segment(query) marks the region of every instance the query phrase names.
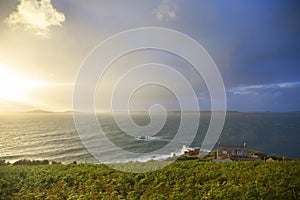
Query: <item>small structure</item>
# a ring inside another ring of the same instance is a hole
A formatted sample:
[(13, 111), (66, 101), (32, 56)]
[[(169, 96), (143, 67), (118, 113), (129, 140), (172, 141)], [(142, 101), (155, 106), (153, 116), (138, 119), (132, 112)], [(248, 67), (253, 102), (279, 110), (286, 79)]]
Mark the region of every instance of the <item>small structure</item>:
[(229, 158), (232, 160), (248, 160), (248, 151), (246, 143), (243, 144), (243, 146), (228, 146), (222, 145), (219, 141), (217, 151), (217, 159), (224, 159)]

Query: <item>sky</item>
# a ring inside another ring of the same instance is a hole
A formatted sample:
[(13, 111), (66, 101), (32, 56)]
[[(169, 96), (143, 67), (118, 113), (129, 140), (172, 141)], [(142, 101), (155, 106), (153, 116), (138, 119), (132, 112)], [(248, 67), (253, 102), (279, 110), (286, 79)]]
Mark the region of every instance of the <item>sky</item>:
[[(35, 109), (42, 109), (58, 111), (71, 110), (73, 93), (80, 67), (91, 50), (102, 41), (119, 32), (135, 28), (148, 27), (161, 27), (175, 30), (183, 33), (194, 39), (205, 48), (218, 67), (224, 82), (227, 99), (227, 110), (250, 112), (261, 112), (268, 111), (279, 112), (300, 111), (300, 1), (281, 0), (263, 1), (258, 0), (248, 1), (241, 1), (155, 0), (151, 1), (143, 0), (111, 1), (91, 0), (87, 1), (71, 0), (0, 0), (0, 111), (15, 111)], [(105, 110), (109, 109), (109, 99), (113, 88), (112, 84), (123, 73), (131, 67), (141, 63), (158, 62), (171, 66), (182, 74), (189, 80), (197, 96), (201, 110), (210, 110), (211, 103), (209, 93), (202, 78), (195, 74), (192, 66), (181, 59), (167, 52), (151, 50), (142, 50), (130, 54), (119, 60), (111, 66), (109, 73), (103, 80), (103, 89), (96, 94), (96, 110)], [(132, 108), (137, 110), (147, 108), (156, 103), (160, 103), (168, 109), (178, 109), (179, 104), (174, 94), (165, 88), (154, 85), (150, 85), (137, 91), (133, 96), (131, 104)], [(120, 97), (119, 101), (128, 101), (125, 97)], [(174, 83), (176, 87), (180, 87), (182, 83)], [(125, 91), (127, 86), (125, 82), (122, 86)], [(186, 96), (185, 103), (189, 102), (189, 96)], [(159, 74), (165, 77), (169, 74)], [(117, 45), (110, 48), (118, 48)]]

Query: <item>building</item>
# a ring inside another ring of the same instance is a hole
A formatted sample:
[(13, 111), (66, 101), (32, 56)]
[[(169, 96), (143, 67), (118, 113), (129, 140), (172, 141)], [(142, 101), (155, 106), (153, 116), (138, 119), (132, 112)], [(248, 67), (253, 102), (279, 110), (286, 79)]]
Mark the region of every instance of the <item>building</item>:
[(229, 158), (232, 160), (248, 160), (248, 151), (246, 143), (243, 144), (243, 146), (228, 146), (222, 145), (219, 141), (217, 151), (217, 159), (224, 159)]

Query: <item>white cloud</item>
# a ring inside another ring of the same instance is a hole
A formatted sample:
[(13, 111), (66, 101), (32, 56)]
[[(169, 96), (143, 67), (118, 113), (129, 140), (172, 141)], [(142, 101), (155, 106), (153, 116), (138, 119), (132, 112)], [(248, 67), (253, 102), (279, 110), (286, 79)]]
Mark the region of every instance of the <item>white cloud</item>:
[(176, 7), (176, 3), (175, 1), (167, 0), (162, 0), (160, 5), (155, 9), (154, 8), (154, 13), (157, 19), (157, 20), (161, 21), (166, 20), (172, 20), (176, 18), (176, 12), (175, 14)]
[(6, 23), (12, 27), (19, 26), (23, 27), (26, 30), (33, 30), (36, 35), (43, 37), (47, 37), (50, 27), (55, 26), (61, 26), (65, 19), (64, 14), (56, 10), (51, 3), (51, 0), (19, 0), (19, 4), (15, 12), (14, 10), (5, 20)]
[(274, 93), (274, 90), (276, 90), (275, 93), (278, 93), (279, 88), (280, 89), (293, 88), (300, 87), (300, 81), (298, 81), (296, 82), (275, 83), (267, 84), (256, 85), (252, 85), (239, 87), (231, 89), (230, 92), (236, 95), (240, 95), (255, 94), (260, 94), (266, 91), (267, 90), (272, 90)]

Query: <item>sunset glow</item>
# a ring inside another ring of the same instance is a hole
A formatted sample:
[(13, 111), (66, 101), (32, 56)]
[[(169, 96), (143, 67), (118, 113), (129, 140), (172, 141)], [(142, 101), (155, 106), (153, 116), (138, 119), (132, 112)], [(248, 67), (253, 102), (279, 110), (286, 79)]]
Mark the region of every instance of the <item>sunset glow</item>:
[[(7, 0), (0, 3), (0, 111), (19, 111), (38, 108), (47, 110), (73, 110), (74, 88), (78, 85), (77, 76), (84, 62), (93, 49), (116, 34), (133, 29), (140, 29), (148, 27), (155, 27), (164, 28), (180, 32), (190, 37), (205, 49), (217, 66), (224, 83), (227, 106), (227, 110), (254, 112), (270, 111), (277, 112), (300, 111), (300, 79), (299, 60), (300, 44), (299, 39), (300, 27), (298, 22), (300, 17), (299, 7), (297, 3), (255, 1), (223, 4), (212, 1), (205, 3), (198, 1), (174, 1), (168, 0), (146, 1), (131, 1), (121, 6), (117, 2), (103, 1), (88, 1), (30, 0)], [(196, 93), (201, 110), (211, 110), (211, 95), (205, 79), (214, 80), (200, 76), (191, 64), (181, 57), (174, 55), (170, 52), (144, 48), (138, 50), (115, 59), (103, 75), (95, 92), (95, 109), (100, 112), (110, 110), (110, 99), (112, 92), (120, 77), (136, 66), (151, 63), (159, 63), (168, 66), (182, 74), (190, 83)], [(134, 93), (130, 106), (135, 110), (147, 110), (151, 104), (158, 103), (165, 106), (166, 110), (178, 110), (177, 97), (163, 87), (154, 86), (144, 87)], [(128, 46), (144, 42), (149, 36), (137, 35), (123, 42), (116, 42), (107, 47), (103, 47), (103, 52), (112, 53)], [(120, 83), (120, 94), (119, 101), (126, 101), (125, 92), (137, 80), (144, 80), (153, 76), (147, 74), (139, 74), (137, 79), (131, 79), (125, 83)], [(181, 81), (176, 81), (171, 83), (185, 93)], [(153, 77), (171, 77), (166, 70), (164, 73), (156, 73)], [(183, 95), (185, 105), (190, 105), (190, 95)], [(167, 36), (166, 40), (153, 41), (165, 45), (171, 38)], [(182, 44), (178, 52), (183, 53)], [(90, 65), (99, 66), (96, 61)], [(198, 55), (192, 48), (190, 52)], [(180, 43), (174, 39), (174, 44)], [(19, 104), (14, 101), (27, 104)]]
[(8, 69), (9, 67), (3, 64), (0, 64), (0, 99), (7, 100), (11, 100), (20, 102), (24, 102), (28, 100), (26, 94), (28, 91), (34, 88), (43, 87), (47, 86), (47, 83), (37, 80), (28, 80), (21, 75), (13, 71)]

